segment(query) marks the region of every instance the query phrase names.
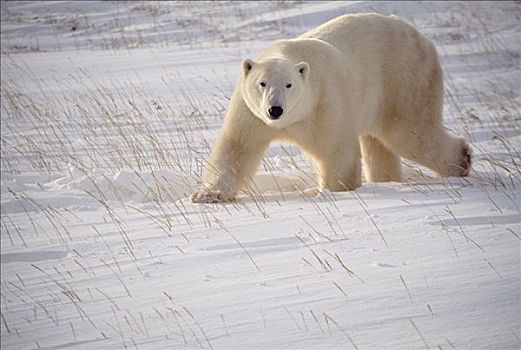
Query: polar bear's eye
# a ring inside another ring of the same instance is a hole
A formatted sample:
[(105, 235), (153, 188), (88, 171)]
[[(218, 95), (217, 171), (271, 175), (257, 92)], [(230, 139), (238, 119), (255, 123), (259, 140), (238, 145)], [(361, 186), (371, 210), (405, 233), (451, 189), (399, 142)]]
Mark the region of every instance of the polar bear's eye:
[(262, 87), (265, 87), (266, 85), (266, 83), (264, 82), (260, 82), (260, 84), (258, 84)]
[(292, 87), (292, 84), (290, 83), (286, 85), (286, 89), (287, 87), (288, 89)]

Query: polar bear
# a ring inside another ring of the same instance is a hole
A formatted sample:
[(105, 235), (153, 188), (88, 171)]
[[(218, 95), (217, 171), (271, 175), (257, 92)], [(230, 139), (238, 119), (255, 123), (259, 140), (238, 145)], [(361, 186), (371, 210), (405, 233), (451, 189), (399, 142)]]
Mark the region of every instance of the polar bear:
[(275, 41), (255, 58), (242, 61), (242, 73), (234, 90), (222, 128), (213, 146), (203, 177), (202, 189), (191, 196), (193, 202), (211, 203), (232, 201), (239, 190), (250, 182), (256, 171), (265, 151), (272, 141), (279, 140), (295, 143), (311, 158), (319, 178), (319, 188), (335, 191), (352, 190), (361, 185), (361, 168), (363, 163), (366, 179), (371, 182), (401, 181), (400, 157), (405, 157), (433, 170), (441, 176), (467, 176), (470, 170), (471, 160), (469, 145), (463, 138), (449, 135), (442, 125), (443, 87), (442, 71), (436, 50), (432, 43), (411, 25), (395, 16), (386, 16), (375, 14), (351, 14), (338, 17), (294, 39)]

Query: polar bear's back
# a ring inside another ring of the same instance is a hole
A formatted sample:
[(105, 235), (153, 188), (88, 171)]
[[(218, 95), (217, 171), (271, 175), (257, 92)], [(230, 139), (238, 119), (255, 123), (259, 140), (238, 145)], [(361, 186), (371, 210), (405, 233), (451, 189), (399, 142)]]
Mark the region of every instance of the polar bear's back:
[[(352, 62), (362, 63), (366, 67), (365, 71), (372, 71), (392, 81), (400, 75), (401, 80), (410, 73), (410, 77), (414, 79), (414, 74), (421, 74), (421, 76), (430, 76), (435, 73), (441, 75), (441, 69), (437, 52), (433, 44), (421, 33), (408, 23), (395, 16), (387, 16), (369, 13), (351, 14), (341, 16), (331, 20), (303, 34), (299, 38), (311, 38), (325, 41), (339, 50)], [(392, 78), (388, 75), (397, 75)]]
[(423, 103), (433, 110), (433, 114), (441, 113), (443, 97), (443, 76), (439, 59), (437, 52), (432, 42), (410, 24), (394, 16), (385, 16), (377, 14), (351, 14), (335, 18), (303, 34), (298, 38), (305, 39), (317, 39), (327, 43), (340, 51), (347, 66), (351, 67), (360, 84), (369, 84), (364, 89), (380, 96), (378, 100), (378, 107), (382, 118), (394, 118), (395, 114), (412, 115), (420, 111), (419, 104)]
[(435, 47), (421, 33), (408, 23), (395, 16), (387, 16), (370, 13), (364, 13), (360, 14), (350, 14), (341, 16), (333, 19), (301, 35), (300, 38), (313, 38), (325, 41), (349, 55), (382, 55), (389, 59), (397, 55), (402, 51), (410, 55), (413, 49), (418, 50), (427, 55), (431, 55)]

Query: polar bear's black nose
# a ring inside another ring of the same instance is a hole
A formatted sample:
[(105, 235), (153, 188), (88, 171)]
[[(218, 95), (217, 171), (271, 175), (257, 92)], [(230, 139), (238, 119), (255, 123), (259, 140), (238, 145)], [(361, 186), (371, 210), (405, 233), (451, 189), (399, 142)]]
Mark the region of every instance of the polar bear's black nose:
[(282, 114), (284, 109), (279, 106), (272, 106), (268, 111), (271, 119), (275, 120), (279, 118)]

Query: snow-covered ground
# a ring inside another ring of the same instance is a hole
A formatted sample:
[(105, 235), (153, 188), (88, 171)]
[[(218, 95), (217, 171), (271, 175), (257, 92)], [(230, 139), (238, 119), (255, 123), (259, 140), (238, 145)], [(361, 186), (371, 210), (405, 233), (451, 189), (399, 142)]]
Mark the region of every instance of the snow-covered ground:
[[(520, 349), (521, 277), (520, 261), (521, 147), (521, 25), (521, 4), (512, 2), (296, 2), (54, 2), (1, 2), (1, 349), (127, 348), (163, 349)], [(253, 184), (234, 205), (193, 205), (187, 197), (198, 186), (201, 171), (222, 119), (243, 58), (252, 56), (273, 39), (293, 37), (337, 15), (357, 12), (394, 13), (412, 22), (437, 44), (446, 76), (445, 123), (449, 130), (466, 136), (472, 143), (475, 165), (469, 178), (437, 178), (429, 171), (406, 161), (406, 183), (368, 184), (351, 193), (323, 193), (316, 197), (303, 194), (315, 185), (311, 165), (295, 146), (272, 145)]]

